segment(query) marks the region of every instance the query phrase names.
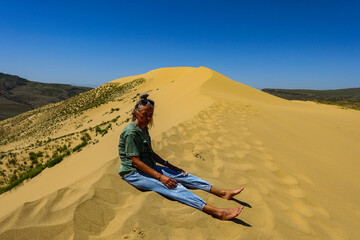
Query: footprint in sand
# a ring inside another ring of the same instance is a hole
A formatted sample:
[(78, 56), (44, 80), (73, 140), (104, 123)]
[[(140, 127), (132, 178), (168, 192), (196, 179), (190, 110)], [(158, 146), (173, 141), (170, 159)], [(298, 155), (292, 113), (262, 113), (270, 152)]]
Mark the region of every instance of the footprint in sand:
[(299, 198), (304, 198), (305, 196), (305, 192), (299, 188), (297, 187), (293, 187), (289, 189), (288, 190), (288, 194), (293, 197), (296, 198), (301, 199)]
[(290, 175), (284, 173), (280, 171), (276, 172), (275, 174), (278, 178), (280, 182), (281, 183), (287, 185), (297, 185), (298, 183), (297, 179), (294, 177)]
[(181, 137), (180, 136), (182, 135), (175, 133), (174, 134), (167, 137), (167, 141), (172, 143), (176, 143), (180, 141)]
[(262, 163), (264, 167), (271, 171), (272, 172), (277, 172), (279, 171), (279, 167), (273, 162), (269, 161), (264, 162)]
[(250, 163), (246, 163), (242, 164), (239, 164), (238, 166), (239, 170), (246, 171), (251, 170), (255, 170), (256, 168), (256, 166)]
[(240, 161), (243, 159), (246, 159), (244, 158), (248, 155), (249, 151), (245, 150), (236, 150), (238, 151), (234, 151), (234, 153), (236, 157), (237, 160)]
[[(246, 125), (250, 112), (256, 112), (253, 106), (246, 109), (243, 105), (218, 101), (218, 103), (210, 107), (195, 118), (180, 124), (169, 131), (160, 138), (161, 143), (153, 145), (159, 147), (160, 155), (171, 156), (175, 159), (184, 159), (183, 164), (207, 170), (213, 179), (233, 179), (233, 184), (247, 184), (245, 193), (246, 199), (253, 207), (252, 211), (248, 213), (247, 218), (260, 228), (269, 228), (268, 231), (277, 234), (277, 225), (282, 224), (292, 234), (300, 234), (306, 236), (313, 233), (317, 227), (327, 236), (331, 237), (331, 229), (326, 227), (325, 223), (329, 221), (330, 215), (325, 209), (308, 202), (306, 198), (307, 192), (302, 188), (303, 184), (312, 183), (306, 176), (287, 171), (277, 163), (277, 159), (267, 149), (263, 142), (252, 135)], [(176, 143), (176, 149), (182, 148), (171, 155), (169, 147)], [(276, 220), (281, 220), (281, 223), (276, 223)], [(196, 158), (195, 153), (201, 154)], [(319, 222), (315, 226), (314, 222)], [(282, 216), (277, 218), (276, 215)]]
[(305, 233), (310, 233), (311, 231), (311, 229), (306, 218), (305, 218), (298, 213), (292, 210), (287, 210), (287, 217), (290, 218), (287, 222), (288, 225), (297, 229)]
[(328, 211), (324, 208), (320, 206), (316, 205), (313, 203), (309, 206), (311, 206), (311, 208), (314, 212), (316, 216), (321, 218), (321, 219), (325, 220), (325, 222), (331, 219), (331, 217)]
[[(251, 184), (252, 188), (247, 188), (246, 195), (248, 200), (254, 207), (252, 214), (256, 216), (265, 216), (260, 220), (256, 220), (258, 226), (271, 228), (268, 231), (274, 231), (274, 211), (279, 211), (288, 221), (283, 223), (297, 231), (309, 234), (313, 229), (308, 223), (309, 219), (322, 210), (315, 210), (305, 202), (305, 192), (298, 186), (301, 179), (282, 171), (273, 156), (267, 152), (263, 142), (251, 135), (245, 124), (250, 110), (239, 104), (227, 103), (219, 101), (216, 105), (211, 106), (207, 111), (203, 111), (196, 118), (180, 124), (162, 135), (158, 143), (152, 144), (157, 152), (165, 158), (171, 156), (175, 159), (184, 159), (183, 164), (194, 165), (203, 169), (208, 169), (215, 180), (232, 176), (235, 184)], [(175, 145), (177, 150), (181, 147), (182, 151), (173, 151), (168, 147)], [(276, 189), (285, 189), (280, 195), (276, 195)], [(227, 114), (224, 109), (230, 110), (233, 114)], [(233, 175), (235, 169), (240, 171)], [(321, 214), (326, 217), (326, 211)]]
[(130, 233), (131, 234), (127, 234), (124, 236), (123, 236), (119, 238), (125, 240), (139, 239), (143, 239), (145, 237), (145, 233), (141, 230), (142, 229), (138, 227), (134, 227)]
[(313, 210), (311, 210), (310, 206), (307, 206), (307, 204), (301, 201), (295, 201), (297, 202), (293, 202), (291, 209), (292, 209), (301, 215), (309, 218), (314, 216), (314, 214)]
[(136, 227), (135, 226), (131, 232), (131, 235), (137, 235), (144, 236), (145, 235), (143, 231), (140, 229), (142, 228)]

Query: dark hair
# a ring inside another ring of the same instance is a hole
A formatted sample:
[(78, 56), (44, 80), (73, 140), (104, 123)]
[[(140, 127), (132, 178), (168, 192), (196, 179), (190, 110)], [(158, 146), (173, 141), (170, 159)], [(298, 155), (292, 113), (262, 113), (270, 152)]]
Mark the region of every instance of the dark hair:
[[(139, 96), (139, 99), (135, 105), (135, 106), (132, 112), (132, 121), (135, 121), (136, 118), (135, 113), (136, 112), (139, 110), (140, 106), (149, 106), (154, 107), (154, 101), (149, 99), (147, 99), (149, 95), (148, 93), (144, 93)], [(151, 118), (150, 127), (153, 123)]]

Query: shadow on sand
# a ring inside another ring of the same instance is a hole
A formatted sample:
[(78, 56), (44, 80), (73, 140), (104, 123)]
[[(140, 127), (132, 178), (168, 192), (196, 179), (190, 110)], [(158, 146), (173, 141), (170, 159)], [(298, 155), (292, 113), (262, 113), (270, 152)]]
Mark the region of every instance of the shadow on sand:
[(236, 202), (241, 205), (245, 207), (252, 208), (252, 206), (251, 205), (247, 203), (233, 198), (232, 200), (231, 198), (231, 200)]
[(229, 220), (237, 224), (240, 224), (246, 227), (251, 227), (253, 226), (247, 223), (242, 220), (235, 218), (233, 219)]

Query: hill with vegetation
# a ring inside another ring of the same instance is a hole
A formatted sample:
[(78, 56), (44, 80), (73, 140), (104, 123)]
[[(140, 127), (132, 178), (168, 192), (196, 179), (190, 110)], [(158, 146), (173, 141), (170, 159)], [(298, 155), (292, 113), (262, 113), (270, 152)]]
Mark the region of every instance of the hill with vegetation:
[[(0, 147), (9, 146), (23, 140), (23, 144), (18, 145), (12, 150), (6, 152), (0, 150), (0, 166), (6, 161), (6, 169), (0, 169), (0, 194), (12, 188), (27, 179), (35, 176), (47, 167), (51, 167), (60, 162), (65, 157), (69, 155), (73, 152), (77, 152), (90, 143), (95, 144), (99, 141), (94, 136), (103, 136), (119, 121), (120, 115), (116, 113), (120, 108), (113, 108), (106, 113), (108, 117), (102, 117), (102, 121), (87, 128), (83, 128), (84, 121), (83, 117), (85, 112), (95, 109), (104, 104), (111, 102), (121, 102), (124, 94), (129, 92), (138, 85), (144, 82), (144, 79), (140, 78), (127, 83), (122, 84), (118, 83), (109, 83), (86, 92), (82, 93), (60, 102), (47, 105), (24, 113), (9, 119), (0, 122)], [(72, 131), (68, 131), (64, 134), (59, 133), (59, 129), (68, 127), (74, 125)], [(127, 117), (121, 122), (127, 122), (131, 119)], [(93, 122), (90, 118), (87, 123)], [(133, 102), (135, 98), (130, 100)]]
[(321, 103), (328, 104), (338, 105), (345, 108), (350, 108), (360, 110), (360, 88), (353, 88), (333, 90), (320, 90), (298, 89), (276, 89), (266, 88), (261, 90), (262, 91), (284, 99), (291, 100), (314, 101)]
[(67, 99), (80, 93), (93, 89), (88, 87), (81, 87), (64, 84), (54, 84), (31, 81), (18, 76), (0, 73), (0, 120), (2, 120), (16, 116), (22, 113), (48, 104), (58, 102)]

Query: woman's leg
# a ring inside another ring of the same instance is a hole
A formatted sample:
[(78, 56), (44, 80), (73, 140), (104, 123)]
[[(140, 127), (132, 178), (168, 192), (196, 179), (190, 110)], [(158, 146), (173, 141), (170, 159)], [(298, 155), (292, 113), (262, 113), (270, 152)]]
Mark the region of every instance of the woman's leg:
[(156, 171), (173, 179), (185, 186), (194, 189), (200, 189), (209, 192), (212, 187), (211, 183), (208, 182), (196, 176), (186, 173), (185, 175), (181, 172), (176, 172), (168, 168), (156, 165)]
[(135, 173), (124, 177), (124, 180), (136, 187), (140, 189), (147, 190), (151, 190), (161, 194), (165, 196), (183, 203), (203, 211), (218, 218), (222, 220), (229, 220), (239, 215), (243, 208), (243, 206), (235, 208), (230, 208), (226, 209), (218, 208), (212, 206), (208, 204), (202, 199), (188, 190), (180, 183), (178, 183), (177, 187), (172, 189), (167, 188), (164, 184), (148, 175), (144, 173), (140, 172)]
[(176, 172), (168, 168), (160, 166), (156, 166), (156, 170), (159, 172), (172, 178), (186, 187), (189, 187), (195, 189), (201, 189), (228, 200), (232, 199), (235, 195), (239, 194), (244, 188), (243, 187), (239, 189), (233, 190), (225, 190), (219, 189), (215, 187), (210, 183), (200, 178), (195, 176), (188, 173), (185, 176), (184, 174), (180, 172)]
[(167, 197), (198, 209), (201, 210), (205, 207), (206, 202), (198, 196), (191, 192), (187, 189), (180, 183), (178, 183), (176, 188), (170, 189), (166, 187), (163, 183), (152, 177), (144, 173), (140, 172), (135, 173), (124, 177), (125, 182), (126, 181), (135, 187), (144, 190), (149, 190), (154, 191)]
[(212, 186), (210, 191), (211, 193), (220, 197), (228, 200), (232, 199), (235, 195), (239, 194), (244, 188), (242, 186), (240, 189), (232, 190), (225, 190), (219, 189), (213, 186)]

